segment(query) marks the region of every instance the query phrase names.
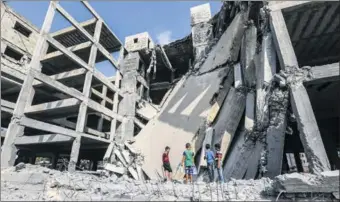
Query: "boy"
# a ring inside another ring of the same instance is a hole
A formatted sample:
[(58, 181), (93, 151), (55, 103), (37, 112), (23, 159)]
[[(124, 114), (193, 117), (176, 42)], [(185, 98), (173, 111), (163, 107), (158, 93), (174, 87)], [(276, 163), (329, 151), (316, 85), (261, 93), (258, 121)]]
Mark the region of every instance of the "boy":
[(215, 148), (216, 152), (215, 157), (216, 166), (219, 179), (220, 182), (223, 183), (224, 183), (223, 175), (222, 166), (222, 152), (220, 151), (221, 147), (219, 143), (215, 144)]
[(210, 150), (210, 144), (206, 144), (205, 148), (206, 150), (205, 149), (205, 154), (204, 159), (207, 161), (207, 165), (208, 171), (210, 182), (213, 182), (214, 178), (214, 154), (212, 150)]
[(191, 147), (190, 143), (186, 143), (185, 148), (186, 146), (186, 150), (183, 152), (182, 165), (184, 168), (185, 166), (185, 184), (187, 184), (189, 178), (191, 183), (192, 183), (193, 170), (194, 162), (194, 153), (195, 152), (191, 151)]
[(173, 180), (171, 179), (172, 169), (170, 164), (169, 157), (170, 148), (171, 147), (167, 146), (166, 145), (165, 150), (162, 156), (163, 165), (165, 178), (165, 180), (166, 182), (168, 177), (169, 181)]

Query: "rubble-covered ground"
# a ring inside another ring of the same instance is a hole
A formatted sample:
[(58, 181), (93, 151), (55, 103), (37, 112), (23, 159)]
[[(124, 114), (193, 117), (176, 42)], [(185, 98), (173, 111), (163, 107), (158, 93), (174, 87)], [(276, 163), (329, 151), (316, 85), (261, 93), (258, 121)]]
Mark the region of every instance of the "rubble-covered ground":
[[(20, 200), (27, 201), (31, 200), (64, 201), (84, 200), (135, 201), (154, 201), (158, 200), (171, 201), (215, 201), (238, 200), (242, 201), (247, 200), (277, 200), (278, 196), (282, 199), (294, 199), (296, 196), (288, 198), (283, 194), (276, 191), (274, 187), (284, 179), (288, 178), (291, 174), (280, 176), (274, 181), (268, 178), (264, 178), (257, 180), (232, 180), (222, 185), (214, 183), (197, 182), (193, 185), (186, 185), (180, 182), (173, 183), (169, 182), (147, 181), (135, 181), (124, 175), (118, 178), (116, 175), (108, 176), (100, 176), (83, 172), (77, 172), (73, 173), (67, 172), (62, 172), (34, 165), (26, 164), (19, 164), (19, 166), (9, 168), (1, 170), (1, 201), (6, 200)], [(325, 194), (321, 195), (315, 194), (308, 199), (323, 200), (328, 201), (334, 197), (330, 194)], [(302, 174), (295, 173), (294, 176), (302, 176)], [(306, 175), (303, 179), (309, 179)], [(310, 197), (306, 195), (301, 197)]]

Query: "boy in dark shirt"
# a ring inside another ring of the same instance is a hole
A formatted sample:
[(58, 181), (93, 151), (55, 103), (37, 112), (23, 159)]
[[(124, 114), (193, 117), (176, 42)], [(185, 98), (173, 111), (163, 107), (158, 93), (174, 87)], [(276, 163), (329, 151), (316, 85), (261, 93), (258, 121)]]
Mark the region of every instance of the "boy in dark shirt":
[(166, 146), (165, 149), (165, 150), (162, 156), (163, 165), (165, 177), (165, 182), (167, 179), (168, 178), (171, 182), (172, 178), (171, 180), (172, 169), (170, 163), (169, 157), (170, 147)]

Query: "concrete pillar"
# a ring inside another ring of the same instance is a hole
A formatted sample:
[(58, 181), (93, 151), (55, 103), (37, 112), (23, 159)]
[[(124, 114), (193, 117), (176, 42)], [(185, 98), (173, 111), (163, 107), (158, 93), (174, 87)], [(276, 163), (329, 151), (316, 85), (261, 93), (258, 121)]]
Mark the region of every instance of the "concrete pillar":
[(261, 126), (268, 124), (269, 119), (268, 118), (269, 114), (268, 113), (268, 106), (265, 100), (269, 89), (266, 88), (271, 81), (276, 71), (276, 57), (275, 48), (272, 40), (272, 36), (270, 33), (266, 33), (263, 37), (262, 44), (262, 51), (257, 55), (255, 60), (256, 68), (256, 119), (257, 123), (261, 124)]
[(303, 145), (309, 165), (309, 168), (312, 173), (320, 173), (324, 171), (330, 170), (330, 164), (328, 158), (321, 136), (312, 108), (307, 92), (304, 86), (300, 85), (301, 86), (291, 88), (291, 102), (292, 108), (294, 113), (297, 118), (299, 132), (301, 141)]
[[(241, 45), (241, 67), (243, 74), (244, 86), (250, 89), (255, 86), (256, 82), (255, 71), (255, 65), (254, 61), (256, 48), (257, 38), (257, 30), (254, 25), (250, 24), (245, 31), (243, 37)], [(254, 126), (255, 112), (255, 92), (249, 90), (246, 97), (246, 111), (245, 126), (245, 130), (252, 131)]]
[[(69, 165), (68, 167), (68, 171), (72, 172), (76, 170), (76, 165), (78, 162), (81, 143), (81, 137), (79, 134), (74, 140), (72, 146)], [(79, 108), (78, 117), (76, 127), (76, 131), (79, 132), (84, 132), (85, 126), (86, 128), (87, 118), (87, 108), (86, 103), (82, 102)], [(83, 93), (85, 97), (89, 98), (91, 93), (91, 86), (93, 77), (93, 73), (89, 71), (86, 74), (83, 89)], [(93, 68), (94, 69), (95, 64), (97, 56), (98, 47), (94, 44), (93, 44), (91, 48), (90, 54), (88, 62), (89, 66)], [(99, 41), (101, 30), (103, 23), (100, 19), (96, 23), (94, 34), (94, 40)]]
[(245, 85), (246, 86), (251, 87), (256, 85), (255, 69), (255, 65), (254, 60), (256, 48), (257, 40), (257, 30), (255, 26), (251, 24), (247, 28), (244, 33), (241, 45), (241, 65), (244, 77)]
[(128, 54), (125, 58), (121, 70), (123, 77), (121, 81), (121, 89), (124, 95), (124, 97), (119, 104), (118, 113), (119, 114), (125, 117), (125, 118), (118, 128), (116, 140), (119, 141), (123, 141), (134, 137), (134, 119), (136, 111), (137, 91), (137, 77), (138, 73), (137, 71), (140, 64), (140, 56), (138, 52), (134, 52)]
[[(102, 131), (104, 118), (104, 115), (101, 115), (98, 121), (97, 128), (98, 131)], [(102, 88), (102, 92), (103, 98), (106, 97), (107, 93), (107, 86), (104, 85)], [(106, 99), (102, 99), (101, 104), (101, 105), (105, 107), (106, 101)]]
[[(293, 84), (289, 84), (290, 88), (291, 102), (293, 112), (296, 117), (301, 141), (304, 147), (310, 170), (313, 173), (320, 173), (324, 171), (330, 170), (330, 165), (324, 145), (321, 136), (315, 117), (307, 92), (302, 83), (297, 82)], [(273, 33), (275, 46), (280, 63), (282, 69), (294, 68), (298, 68), (299, 66), (284, 18), (281, 9), (276, 11), (270, 12), (270, 27)], [(298, 75), (289, 75), (293, 77)], [(295, 78), (288, 78), (293, 79)]]
[(198, 58), (205, 53), (205, 49), (207, 48), (209, 40), (212, 39), (213, 35), (213, 26), (209, 23), (208, 22), (211, 18), (210, 4), (206, 3), (201, 5), (190, 8), (191, 16), (191, 26), (192, 38), (195, 54), (195, 58), (197, 59)]

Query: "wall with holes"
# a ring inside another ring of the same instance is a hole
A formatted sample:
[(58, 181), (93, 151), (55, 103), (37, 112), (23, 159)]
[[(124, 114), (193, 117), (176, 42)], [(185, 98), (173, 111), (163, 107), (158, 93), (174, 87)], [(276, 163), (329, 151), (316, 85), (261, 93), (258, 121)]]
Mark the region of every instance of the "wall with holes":
[(13, 10), (3, 3), (1, 3), (1, 45), (2, 45), (1, 49), (1, 53), (5, 52), (7, 46), (9, 46), (17, 52), (22, 55), (27, 55), (28, 58), (31, 58), (36, 43), (38, 38), (39, 32), (38, 28), (37, 28), (32, 24), (16, 13)]

